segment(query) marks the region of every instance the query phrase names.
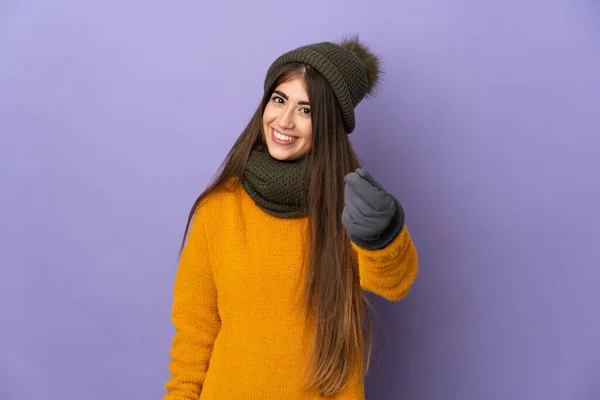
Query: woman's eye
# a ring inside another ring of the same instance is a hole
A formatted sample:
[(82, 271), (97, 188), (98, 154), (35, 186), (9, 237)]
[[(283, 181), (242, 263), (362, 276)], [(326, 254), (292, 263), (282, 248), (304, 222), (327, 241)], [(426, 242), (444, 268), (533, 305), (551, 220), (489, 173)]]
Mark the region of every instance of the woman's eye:
[(310, 108), (304, 108), (303, 107), (302, 112), (306, 114), (310, 114), (310, 110), (311, 112)]
[(271, 99), (275, 102), (281, 104), (283, 104), (283, 100), (282, 98), (278, 96), (275, 96)]

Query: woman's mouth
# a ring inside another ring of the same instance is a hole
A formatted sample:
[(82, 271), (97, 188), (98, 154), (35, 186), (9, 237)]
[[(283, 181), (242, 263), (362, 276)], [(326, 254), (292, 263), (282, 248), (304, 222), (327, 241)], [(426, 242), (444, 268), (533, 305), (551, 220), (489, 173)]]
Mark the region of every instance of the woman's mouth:
[(271, 137), (273, 141), (277, 144), (284, 146), (288, 146), (294, 143), (297, 139), (296, 137), (285, 135), (271, 128)]

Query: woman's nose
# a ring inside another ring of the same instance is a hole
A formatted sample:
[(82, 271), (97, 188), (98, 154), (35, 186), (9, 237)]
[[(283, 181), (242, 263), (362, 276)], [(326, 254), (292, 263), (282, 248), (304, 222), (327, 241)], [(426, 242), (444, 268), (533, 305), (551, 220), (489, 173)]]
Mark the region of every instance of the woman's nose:
[(291, 109), (290, 111), (286, 110), (279, 116), (278, 120), (278, 124), (281, 129), (293, 129), (294, 127), (294, 123)]

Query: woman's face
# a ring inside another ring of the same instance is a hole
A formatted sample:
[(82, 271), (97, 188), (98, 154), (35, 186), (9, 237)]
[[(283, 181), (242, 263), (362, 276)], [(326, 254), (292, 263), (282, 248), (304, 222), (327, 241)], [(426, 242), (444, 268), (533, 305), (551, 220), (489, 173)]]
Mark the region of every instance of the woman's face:
[(304, 80), (299, 76), (276, 87), (263, 113), (263, 133), (270, 155), (274, 158), (282, 161), (299, 159), (305, 156), (310, 150), (312, 141), (312, 129), (311, 110)]

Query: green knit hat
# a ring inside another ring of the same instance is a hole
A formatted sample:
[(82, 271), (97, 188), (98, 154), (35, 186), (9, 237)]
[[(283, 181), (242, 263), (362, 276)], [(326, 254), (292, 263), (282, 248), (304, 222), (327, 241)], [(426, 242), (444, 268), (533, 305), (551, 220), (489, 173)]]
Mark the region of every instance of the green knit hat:
[(267, 72), (264, 85), (266, 90), (273, 73), (284, 64), (297, 62), (309, 65), (319, 72), (330, 84), (342, 110), (344, 122), (348, 135), (355, 129), (355, 120), (354, 109), (364, 97), (371, 94), (373, 90), (377, 86), (380, 73), (380, 64), (379, 57), (372, 53), (366, 45), (359, 43), (358, 38), (345, 39), (339, 43), (323, 42), (303, 46), (290, 51), (278, 57), (272, 64)]

